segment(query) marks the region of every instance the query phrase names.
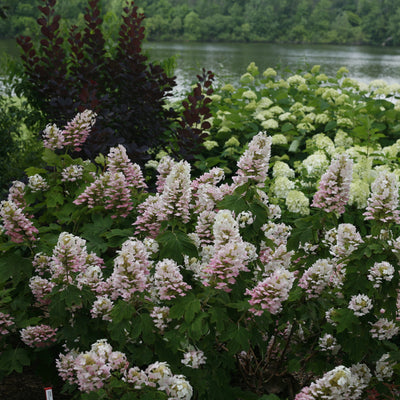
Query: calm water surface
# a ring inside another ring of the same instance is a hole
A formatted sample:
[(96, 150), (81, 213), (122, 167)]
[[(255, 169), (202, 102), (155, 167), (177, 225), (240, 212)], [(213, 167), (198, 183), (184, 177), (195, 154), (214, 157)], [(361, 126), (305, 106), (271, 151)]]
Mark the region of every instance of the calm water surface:
[(400, 83), (400, 48), (323, 45), (301, 45), (249, 44), (243, 43), (239, 44), (165, 43), (146, 43), (144, 47), (148, 54), (150, 59), (164, 59), (174, 55), (178, 55), (176, 72), (178, 83), (192, 82), (199, 71), (204, 67), (213, 71), (216, 75), (218, 81), (226, 83), (236, 83), (242, 74), (246, 72), (246, 68), (251, 61), (255, 62), (261, 73), (268, 67), (274, 67), (279, 73), (288, 70), (295, 72), (299, 70), (308, 70), (314, 65), (321, 65), (321, 71), (333, 77), (341, 66), (348, 67), (350, 77), (366, 83), (376, 79), (382, 79), (389, 83)]
[[(376, 79), (382, 79), (389, 83), (400, 83), (400, 48), (356, 46), (314, 45), (292, 45), (232, 43), (162, 43), (150, 42), (144, 44), (144, 49), (151, 60), (161, 60), (177, 55), (177, 67), (175, 71), (178, 85), (177, 91), (185, 90), (196, 79), (196, 75), (204, 68), (212, 70), (215, 74), (217, 82), (230, 83), (236, 83), (241, 75), (246, 72), (246, 68), (250, 62), (254, 61), (261, 72), (268, 67), (274, 68), (281, 73), (289, 68), (293, 73), (299, 70), (308, 70), (314, 65), (321, 65), (321, 71), (332, 77), (340, 67), (344, 66), (348, 68), (350, 77), (366, 83)], [(14, 40), (0, 40), (0, 58), (7, 54), (16, 56), (20, 53)]]

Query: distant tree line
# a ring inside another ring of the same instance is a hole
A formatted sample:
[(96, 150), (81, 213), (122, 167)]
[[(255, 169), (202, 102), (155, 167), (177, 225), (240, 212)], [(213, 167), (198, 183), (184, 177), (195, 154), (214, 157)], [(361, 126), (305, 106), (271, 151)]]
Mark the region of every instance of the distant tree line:
[[(136, 0), (135, 3), (146, 16), (145, 23), (147, 40), (219, 41), (236, 41), (247, 42), (260, 41), (280, 43), (320, 43), (343, 44), (362, 44), (396, 46), (400, 46), (400, 0)], [(38, 15), (37, 6), (42, 4), (42, 0), (2, 0), (0, 4), (0, 8), (7, 7), (7, 18), (0, 20), (0, 37), (13, 37), (18, 34), (35, 35), (38, 26), (34, 22)], [(58, 0), (57, 9), (62, 16), (66, 30), (70, 24), (82, 25), (84, 9), (89, 0)], [(124, 0), (101, 0), (102, 14), (110, 37), (115, 34)]]

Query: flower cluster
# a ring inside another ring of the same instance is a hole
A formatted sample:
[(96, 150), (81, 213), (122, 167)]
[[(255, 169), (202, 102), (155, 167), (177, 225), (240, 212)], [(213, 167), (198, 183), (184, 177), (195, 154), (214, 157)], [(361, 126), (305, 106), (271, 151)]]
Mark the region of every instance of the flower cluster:
[(87, 139), (95, 122), (96, 114), (90, 110), (86, 110), (77, 114), (72, 121), (68, 122), (62, 131), (54, 124), (50, 124), (46, 126), (43, 135), (44, 146), (52, 150), (61, 149), (67, 146), (71, 146), (74, 151), (80, 151), (82, 145)]
[(12, 329), (12, 328), (14, 325), (15, 324), (14, 319), (11, 315), (6, 313), (0, 312), (0, 334), (3, 335), (7, 335)]
[(22, 208), (12, 201), (4, 200), (0, 203), (0, 215), (3, 220), (5, 232), (9, 235), (11, 240), (16, 243), (21, 243), (25, 241), (35, 241), (38, 230), (28, 218), (24, 213)]
[(257, 284), (253, 289), (247, 289), (245, 295), (252, 296), (248, 303), (253, 307), (248, 310), (258, 317), (263, 314), (265, 310), (269, 311), (272, 314), (278, 314), (282, 309), (282, 303), (287, 300), (295, 278), (294, 274), (284, 269), (278, 269), (265, 279)]
[(334, 272), (334, 266), (330, 259), (321, 259), (316, 261), (313, 265), (306, 270), (300, 279), (298, 285), (305, 290), (309, 298), (318, 297), (326, 287), (330, 284), (332, 276)]
[[(166, 362), (155, 362), (147, 367), (145, 371), (143, 371), (141, 375), (148, 379), (144, 384), (150, 386), (155, 387), (159, 390), (165, 391), (169, 397), (169, 399), (181, 400), (190, 400), (193, 394), (193, 390), (190, 384), (183, 375), (174, 375)], [(128, 377), (126, 380), (129, 382)]]
[(144, 179), (143, 174), (138, 164), (132, 163), (127, 154), (126, 149), (123, 145), (119, 145), (116, 147), (111, 148), (109, 153), (107, 157), (108, 159), (108, 168), (111, 173), (115, 174), (119, 172), (123, 174), (125, 178), (126, 182), (129, 187), (142, 188), (146, 188), (147, 186)]
[(352, 168), (353, 162), (345, 153), (340, 155), (332, 161), (326, 173), (322, 175), (318, 190), (315, 194), (313, 198), (312, 206), (320, 208), (327, 212), (335, 212), (339, 214), (343, 214), (345, 210), (345, 206), (348, 202), (352, 177)]
[(337, 339), (336, 341), (335, 337), (330, 334), (326, 333), (324, 336), (319, 339), (319, 346), (322, 352), (323, 351), (328, 351), (335, 355), (337, 354), (341, 347), (338, 343), (337, 345)]
[(386, 318), (380, 318), (379, 320), (372, 324), (371, 325), (370, 333), (372, 337), (377, 339), (380, 340), (388, 340), (392, 338), (394, 336), (398, 335), (399, 331), (399, 327), (396, 323), (395, 321), (391, 321)]
[(81, 113), (79, 113), (74, 117), (72, 121), (68, 122), (63, 131), (63, 146), (71, 146), (74, 151), (80, 151), (82, 145), (87, 139), (95, 122), (96, 117), (96, 113), (90, 110), (86, 110)]
[(107, 295), (102, 295), (104, 296), (97, 296), (90, 311), (93, 318), (101, 317), (102, 320), (107, 321), (112, 321), (110, 314), (112, 310), (113, 306), (113, 302), (112, 301)]
[(83, 166), (79, 165), (70, 165), (62, 170), (61, 174), (62, 178), (61, 180), (64, 182), (69, 181), (69, 182), (73, 182), (78, 180), (82, 178), (83, 172)]
[(248, 148), (240, 158), (238, 162), (238, 168), (237, 175), (233, 177), (235, 184), (239, 186), (249, 180), (251, 180), (261, 185), (265, 182), (267, 175), (271, 150), (271, 138), (267, 136), (263, 131), (255, 135), (249, 144)]
[(154, 322), (154, 324), (162, 333), (166, 327), (167, 329), (168, 323), (172, 321), (172, 319), (168, 317), (169, 315), (170, 308), (166, 306), (155, 306), (150, 314)]
[(47, 306), (50, 302), (49, 294), (50, 294), (55, 285), (55, 283), (48, 280), (39, 276), (32, 276), (29, 282), (29, 287), (36, 301), (36, 306), (39, 307)]
[(121, 297), (127, 301), (137, 292), (142, 292), (146, 290), (149, 284), (148, 280), (151, 266), (150, 256), (145, 245), (141, 241), (130, 239), (123, 243), (122, 247), (114, 261), (114, 269), (107, 281), (107, 286), (111, 293), (111, 297), (114, 301), (117, 297)]
[(36, 174), (28, 177), (28, 186), (32, 192), (36, 192), (43, 191), (49, 189), (49, 186), (45, 179), (39, 174)]
[(28, 346), (34, 348), (41, 348), (50, 347), (56, 340), (57, 328), (53, 328), (50, 326), (42, 324), (43, 325), (29, 326), (25, 328), (20, 331), (20, 335), (23, 342)]
[(368, 204), (364, 214), (366, 220), (370, 220), (370, 219), (387, 223), (389, 222), (400, 223), (400, 217), (398, 207), (398, 179), (393, 173), (389, 173), (386, 171), (382, 171), (373, 183), (371, 187), (371, 194), (368, 200)]
[(330, 247), (329, 252), (336, 258), (344, 258), (348, 256), (354, 252), (359, 246), (363, 241), (360, 234), (354, 225), (346, 223), (347, 224), (339, 224), (337, 228), (338, 229), (334, 228), (326, 233), (325, 238)]
[(57, 124), (48, 124), (44, 130), (43, 133), (43, 139), (44, 147), (51, 149), (51, 150), (62, 149), (64, 144), (64, 136), (62, 130), (59, 129), (56, 125)]
[(160, 211), (162, 215), (160, 219), (166, 220), (172, 216), (177, 217), (185, 223), (189, 222), (190, 216), (189, 208), (192, 194), (190, 175), (190, 164), (185, 161), (181, 161), (181, 162), (174, 164), (170, 172), (165, 180), (163, 191), (161, 195), (161, 204)]
[(305, 216), (310, 214), (309, 199), (305, 196), (303, 192), (296, 190), (289, 190), (286, 196), (285, 203), (288, 210), (290, 212), (298, 214)]
[(246, 250), (246, 245), (240, 236), (238, 223), (233, 216), (231, 211), (227, 210), (220, 210), (216, 215), (213, 227), (214, 244), (212, 257), (203, 271), (205, 278), (203, 282), (206, 285), (210, 285), (228, 292), (231, 291), (230, 286), (235, 283), (237, 277), (241, 271), (248, 271), (247, 265), (248, 261), (248, 254)]
[(107, 170), (96, 178), (74, 201), (75, 205), (86, 204), (90, 208), (101, 205), (104, 209), (113, 211), (112, 218), (123, 217), (127, 217), (133, 209), (132, 196), (147, 187), (142, 173), (138, 165), (131, 162), (127, 155), (125, 147), (121, 145), (111, 148), (107, 157)]
[(152, 283), (155, 294), (155, 298), (161, 300), (170, 300), (175, 298), (178, 296), (185, 296), (187, 291), (191, 289), (191, 286), (184, 282), (183, 277), (179, 270), (179, 267), (176, 262), (170, 259), (165, 259), (158, 262), (155, 267), (155, 272), (152, 278)]
[(369, 269), (369, 273), (367, 277), (373, 284), (374, 288), (379, 288), (383, 281), (392, 281), (395, 271), (394, 267), (387, 261), (382, 262), (375, 262), (373, 266)]
[(113, 350), (105, 339), (101, 339), (92, 345), (90, 351), (80, 353), (76, 350), (69, 351), (65, 354), (60, 354), (56, 362), (57, 369), (62, 379), (72, 384), (77, 384), (82, 392), (88, 393), (96, 391), (102, 388), (110, 380), (112, 376), (118, 377), (122, 376), (121, 380), (131, 385), (130, 392), (134, 393), (146, 387), (165, 392), (170, 400), (190, 400), (193, 394), (193, 390), (190, 384), (183, 375), (174, 375), (166, 362), (156, 362), (151, 364), (143, 371), (138, 366), (130, 367), (125, 354)]
[(207, 359), (204, 354), (201, 350), (191, 350), (185, 353), (183, 358), (181, 361), (182, 364), (193, 369), (198, 369), (201, 365), (206, 364), (206, 359)]
[(23, 182), (19, 181), (13, 181), (11, 187), (10, 187), (7, 200), (12, 202), (18, 207), (22, 209), (26, 206), (26, 202), (24, 197), (25, 189), (25, 185)]
[(361, 364), (348, 368), (341, 365), (328, 372), (321, 378), (310, 384), (310, 386), (303, 388), (301, 392), (295, 396), (295, 400), (317, 400), (321, 399), (338, 400), (350, 399), (355, 400), (361, 397), (363, 391), (368, 385), (371, 375), (369, 370), (365, 365)]
[(359, 295), (352, 296), (348, 306), (349, 309), (353, 310), (355, 316), (362, 316), (366, 314), (372, 309), (373, 305), (371, 300), (368, 296), (363, 294), (359, 294)]
[(113, 351), (111, 346), (104, 338), (92, 344), (90, 351), (79, 353), (76, 351), (71, 351), (64, 355), (60, 354), (56, 364), (60, 376), (71, 384), (77, 384), (82, 392), (88, 393), (99, 389), (103, 387), (105, 383), (111, 376), (113, 372), (125, 373), (129, 365), (126, 358), (125, 354), (117, 351)]
[(392, 377), (394, 371), (393, 368), (396, 364), (394, 361), (390, 360), (390, 356), (388, 353), (384, 353), (376, 363), (375, 370), (375, 375), (379, 381), (384, 381), (382, 380), (388, 379)]

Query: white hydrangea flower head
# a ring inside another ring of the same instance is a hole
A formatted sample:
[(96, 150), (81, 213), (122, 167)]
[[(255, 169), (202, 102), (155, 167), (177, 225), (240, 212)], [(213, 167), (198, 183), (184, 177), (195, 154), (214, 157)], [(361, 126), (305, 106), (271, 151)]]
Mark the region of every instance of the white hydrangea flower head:
[(373, 305), (371, 300), (367, 295), (363, 294), (357, 294), (359, 295), (354, 295), (352, 296), (348, 306), (349, 309), (353, 310), (355, 316), (362, 316), (366, 314), (372, 309)]
[(310, 212), (309, 199), (305, 196), (303, 192), (296, 190), (290, 190), (287, 194), (285, 202), (287, 208), (289, 212), (296, 213), (305, 216), (310, 214)]
[(330, 163), (324, 151), (316, 151), (315, 153), (309, 156), (303, 161), (301, 165), (305, 168), (306, 172), (309, 177), (319, 177), (325, 172), (328, 167)]
[(28, 186), (32, 191), (33, 192), (45, 191), (45, 190), (49, 189), (49, 186), (45, 179), (40, 174), (36, 174), (28, 177)]
[(286, 136), (282, 134), (275, 134), (271, 136), (272, 141), (272, 145), (284, 145), (288, 144), (288, 142)]
[[(283, 176), (289, 178), (294, 178), (295, 174), (295, 172), (287, 163), (280, 161), (276, 161), (273, 167), (272, 174), (274, 178), (278, 177), (279, 176)], [(274, 137), (273, 135), (272, 140)]]
[(295, 185), (296, 184), (285, 176), (278, 176), (274, 181), (272, 187), (274, 194), (277, 198), (282, 198), (282, 199), (286, 198), (289, 192), (294, 189)]

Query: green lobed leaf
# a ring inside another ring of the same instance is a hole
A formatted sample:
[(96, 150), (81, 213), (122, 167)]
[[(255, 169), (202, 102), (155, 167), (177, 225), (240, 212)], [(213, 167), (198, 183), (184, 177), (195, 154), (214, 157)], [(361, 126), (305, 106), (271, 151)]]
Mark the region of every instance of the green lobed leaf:
[(184, 255), (187, 255), (191, 257), (197, 257), (198, 255), (197, 248), (193, 241), (186, 233), (179, 231), (165, 231), (159, 235), (156, 239), (160, 246), (160, 258), (169, 258), (176, 261), (179, 264), (183, 264), (184, 260)]
[(22, 373), (24, 366), (29, 366), (31, 362), (28, 353), (25, 349), (19, 348), (14, 349), (7, 349), (2, 351), (0, 359), (0, 370), (9, 373), (15, 371), (18, 373)]
[(46, 192), (45, 196), (46, 198), (46, 204), (47, 208), (51, 208), (56, 207), (63, 204), (64, 202), (64, 196), (59, 187), (55, 186), (50, 191)]
[(33, 268), (31, 260), (23, 257), (19, 253), (11, 253), (0, 257), (0, 282), (5, 282), (12, 277), (15, 286), (22, 280), (30, 278)]
[(192, 321), (193, 321), (194, 317), (201, 309), (201, 305), (200, 301), (196, 298), (194, 298), (194, 299), (188, 302), (186, 306), (186, 310), (184, 315), (185, 321), (189, 323)]
[(221, 210), (223, 209), (227, 209), (233, 211), (238, 214), (243, 211), (245, 211), (249, 208), (247, 203), (242, 196), (240, 196), (233, 194), (235, 195), (229, 195), (227, 196), (217, 204), (217, 208)]
[(47, 148), (44, 148), (42, 158), (45, 163), (50, 166), (59, 166), (61, 162), (61, 160), (57, 154), (53, 151)]

